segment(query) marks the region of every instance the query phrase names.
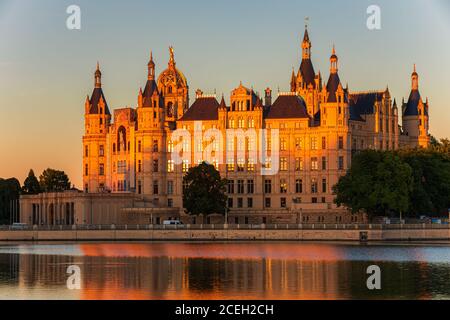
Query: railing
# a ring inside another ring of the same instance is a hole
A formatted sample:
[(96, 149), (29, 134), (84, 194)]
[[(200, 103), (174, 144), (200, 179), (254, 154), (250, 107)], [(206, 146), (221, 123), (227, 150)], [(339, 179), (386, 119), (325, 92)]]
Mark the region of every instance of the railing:
[(4, 226), (0, 226), (0, 231), (66, 231), (77, 230), (81, 231), (118, 230), (362, 230), (366, 231), (371, 230), (386, 230), (443, 229), (450, 229), (450, 224), (433, 224), (429, 223), (417, 224), (330, 224), (317, 223), (313, 224), (230, 224), (226, 225), (222, 224), (192, 224), (170, 225), (116, 225), (112, 224), (104, 225), (36, 225), (12, 226), (8, 225)]

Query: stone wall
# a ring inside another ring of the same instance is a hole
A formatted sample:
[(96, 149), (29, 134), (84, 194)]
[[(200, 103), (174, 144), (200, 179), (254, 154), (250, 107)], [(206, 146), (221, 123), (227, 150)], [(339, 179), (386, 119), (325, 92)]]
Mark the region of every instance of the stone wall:
[(0, 241), (80, 241), (103, 240), (107, 241), (130, 240), (143, 240), (166, 241), (170, 240), (185, 241), (197, 240), (210, 241), (231, 241), (260, 240), (275, 241), (279, 240), (322, 241), (360, 241), (361, 232), (367, 233), (367, 239), (370, 241), (393, 241), (426, 240), (450, 240), (450, 229), (434, 229), (402, 230), (398, 229), (390, 230), (318, 230), (230, 230), (223, 229), (219, 230), (169, 230), (78, 230), (56, 231), (0, 231)]

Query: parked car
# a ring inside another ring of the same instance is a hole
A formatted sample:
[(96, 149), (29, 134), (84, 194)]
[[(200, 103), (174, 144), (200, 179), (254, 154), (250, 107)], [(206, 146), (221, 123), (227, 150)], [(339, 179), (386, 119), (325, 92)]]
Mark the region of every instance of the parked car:
[(177, 220), (165, 220), (164, 222), (163, 220), (163, 225), (182, 225), (183, 223), (181, 221)]
[(442, 224), (442, 223), (441, 219), (437, 218), (432, 218), (432, 224)]
[(23, 230), (27, 228), (29, 226), (25, 223), (14, 223), (11, 225), (11, 229), (14, 230)]

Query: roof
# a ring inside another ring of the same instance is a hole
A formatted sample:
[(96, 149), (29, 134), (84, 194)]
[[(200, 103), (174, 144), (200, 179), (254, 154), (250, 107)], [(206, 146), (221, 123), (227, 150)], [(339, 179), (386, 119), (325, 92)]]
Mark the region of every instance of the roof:
[(377, 101), (381, 101), (385, 92), (381, 91), (376, 91), (372, 92), (351, 93), (349, 96), (350, 120), (359, 121), (366, 121), (360, 115), (373, 114), (374, 112), (374, 106)]
[(219, 104), (215, 97), (200, 97), (196, 99), (196, 100), (186, 112), (180, 120), (182, 121), (211, 120), (218, 120), (218, 112)]
[(319, 109), (314, 116), (314, 126), (320, 126), (321, 122), (321, 114), (320, 109)]
[(187, 87), (188, 85), (187, 80), (183, 73), (178, 69), (174, 67), (170, 67), (165, 70), (159, 75), (157, 83), (161, 86), (163, 85), (163, 81), (161, 81), (167, 77), (173, 77), (175, 80), (176, 85), (179, 87)]
[(350, 106), (356, 108), (360, 114), (374, 114), (374, 108), (375, 102), (382, 100), (384, 92), (378, 91), (376, 92), (353, 93), (349, 97), (349, 102)]
[(327, 101), (328, 103), (332, 102), (331, 103), (337, 102), (336, 93), (340, 83), (340, 79), (338, 74), (336, 73), (331, 73), (326, 87), (327, 88), (327, 92), (329, 93)]
[(304, 81), (307, 85), (308, 85), (312, 84), (314, 88), (315, 86), (315, 73), (311, 59), (303, 59), (300, 66), (299, 73), (301, 74)]
[(151, 102), (151, 98), (155, 91), (156, 91), (157, 94), (158, 92), (157, 86), (155, 80), (148, 80), (144, 89), (143, 96), (143, 106), (146, 107), (150, 107), (152, 106)]
[(299, 118), (309, 118), (306, 108), (305, 103), (301, 98), (296, 95), (280, 95), (273, 104), (267, 111), (265, 118), (268, 119), (276, 119)]
[(305, 28), (304, 38), (303, 40), (304, 42), (308, 42), (310, 41), (309, 36), (308, 30), (309, 29)]
[[(406, 107), (403, 114), (405, 116), (414, 116), (419, 115), (418, 107), (419, 103), (421, 100), (421, 96), (419, 91), (417, 90), (412, 90), (409, 97), (407, 104), (406, 102)], [(427, 113), (427, 108), (425, 108), (425, 109)]]
[(98, 105), (100, 101), (100, 97), (102, 97), (105, 104), (105, 114), (110, 115), (110, 112), (103, 92), (101, 87), (95, 87), (93, 91), (90, 101), (90, 107), (89, 114), (98, 114), (99, 110)]
[(349, 105), (351, 106), (349, 107), (350, 113), (350, 120), (357, 121), (365, 121), (361, 116), (360, 110), (357, 107)]

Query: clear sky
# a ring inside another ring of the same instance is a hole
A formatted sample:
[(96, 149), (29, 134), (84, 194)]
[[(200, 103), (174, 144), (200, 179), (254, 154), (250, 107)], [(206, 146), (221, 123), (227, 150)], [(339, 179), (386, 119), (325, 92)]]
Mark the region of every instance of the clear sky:
[[(292, 67), (298, 69), (301, 57), (300, 44), (304, 29), (304, 17), (308, 15), (314, 67), (326, 80), (329, 73), (329, 56), (334, 42), (340, 61), (340, 78), (352, 91), (383, 89), (388, 85), (398, 102), (409, 94), (412, 66), (416, 62), (420, 78), (420, 90), (423, 97), (429, 96), (431, 133), (439, 138), (450, 136), (450, 0), (328, 0), (324, 1), (282, 0), (173, 1), (130, 0), (126, 1), (96, 0), (0, 0), (0, 178), (17, 177), (22, 182), (31, 167), (38, 175), (47, 167), (65, 170), (75, 185), (81, 188), (83, 118), (85, 97), (93, 90), (93, 77), (96, 61), (100, 61), (106, 98), (111, 109), (136, 105), (139, 87), (145, 85), (148, 57), (151, 48), (159, 73), (167, 66), (169, 44), (174, 46), (177, 66), (188, 78), (192, 102), (195, 89), (200, 88), (206, 93), (228, 94), (240, 81), (260, 92), (268, 86), (275, 90), (288, 91)], [(366, 8), (374, 3), (381, 7), (382, 30), (371, 31), (366, 28)], [(81, 7), (81, 30), (67, 30), (66, 25), (66, 8), (73, 3)]]

